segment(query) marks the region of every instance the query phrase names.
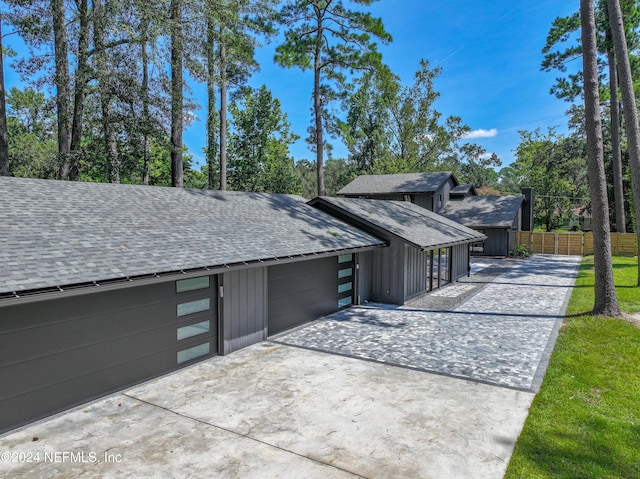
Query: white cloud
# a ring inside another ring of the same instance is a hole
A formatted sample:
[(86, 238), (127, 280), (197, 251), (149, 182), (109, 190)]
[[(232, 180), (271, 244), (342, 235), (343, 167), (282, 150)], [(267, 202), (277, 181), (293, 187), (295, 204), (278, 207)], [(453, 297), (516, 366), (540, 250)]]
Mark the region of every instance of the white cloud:
[(498, 130), (494, 128), (488, 130), (480, 129), (474, 130), (465, 135), (464, 138), (468, 139), (487, 138), (491, 138), (497, 136)]

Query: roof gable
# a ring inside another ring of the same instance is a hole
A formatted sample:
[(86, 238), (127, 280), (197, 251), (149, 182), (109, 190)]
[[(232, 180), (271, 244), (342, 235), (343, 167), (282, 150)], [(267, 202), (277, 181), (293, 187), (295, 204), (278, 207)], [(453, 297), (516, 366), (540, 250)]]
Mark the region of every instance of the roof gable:
[(466, 243), (478, 241), (486, 238), (484, 235), (435, 213), (409, 202), (385, 200), (357, 199), (349, 198), (320, 197), (312, 200), (308, 204), (330, 211), (346, 213), (356, 225), (360, 227), (366, 225), (387, 236), (390, 234), (421, 249), (433, 249), (459, 243)]
[(452, 178), (456, 186), (458, 182), (451, 172), (433, 172), (431, 173), (419, 173), (376, 175), (361, 175), (356, 178), (337, 193), (339, 195), (360, 195), (394, 193), (418, 193), (435, 192), (447, 181)]
[(296, 196), (198, 190), (176, 188), (73, 182), (0, 177), (0, 244), (0, 293), (151, 274), (294, 256), (318, 254), (352, 248), (374, 247), (385, 242), (306, 204), (302, 198)]

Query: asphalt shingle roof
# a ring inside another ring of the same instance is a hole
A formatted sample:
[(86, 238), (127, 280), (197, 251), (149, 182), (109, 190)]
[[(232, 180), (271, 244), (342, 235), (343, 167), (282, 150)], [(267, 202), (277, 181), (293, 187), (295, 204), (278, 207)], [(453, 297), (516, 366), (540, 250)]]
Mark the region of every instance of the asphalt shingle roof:
[(413, 193), (434, 192), (445, 182), (452, 176), (452, 172), (437, 172), (433, 173), (420, 173), (398, 174), (376, 175), (362, 175), (356, 178), (337, 193), (339, 195), (360, 195), (373, 194), (396, 193)]
[(161, 273), (243, 262), (381, 245), (383, 241), (307, 205), (303, 199), (297, 196), (196, 190), (174, 188), (56, 181), (0, 177), (0, 293), (52, 287), (155, 273)]
[(310, 201), (312, 205), (346, 212), (358, 221), (372, 226), (376, 229), (386, 231), (407, 242), (424, 249), (432, 249), (442, 245), (473, 242), (485, 239), (485, 235), (412, 203), (400, 201), (322, 197)]
[(458, 201), (448, 201), (440, 211), (441, 215), (472, 228), (505, 227), (511, 227), (518, 213), (524, 198), (522, 195), (512, 195), (508, 196), (470, 196)]

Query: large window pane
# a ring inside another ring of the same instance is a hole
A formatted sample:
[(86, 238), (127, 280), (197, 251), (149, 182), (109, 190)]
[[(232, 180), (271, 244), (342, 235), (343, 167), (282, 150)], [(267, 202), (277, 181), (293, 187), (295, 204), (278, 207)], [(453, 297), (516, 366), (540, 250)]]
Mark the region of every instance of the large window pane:
[(209, 354), (210, 348), (209, 342), (208, 342), (177, 352), (177, 363), (179, 364), (190, 360), (195, 358)]
[(207, 320), (202, 322), (177, 328), (177, 340), (181, 340), (201, 334), (209, 332), (210, 328), (210, 321)]
[(179, 304), (178, 303), (177, 310), (177, 316), (180, 317), (199, 312), (206, 311), (210, 309), (210, 298), (202, 299)]
[(209, 279), (209, 275), (204, 277), (200, 277), (176, 281), (176, 292), (179, 293), (201, 289), (209, 288), (210, 284)]

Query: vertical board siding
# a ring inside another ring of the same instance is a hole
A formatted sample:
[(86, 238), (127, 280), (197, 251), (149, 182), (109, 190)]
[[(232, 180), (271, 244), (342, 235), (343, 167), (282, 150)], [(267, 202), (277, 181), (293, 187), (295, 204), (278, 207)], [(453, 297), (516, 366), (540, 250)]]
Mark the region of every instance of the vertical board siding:
[(457, 280), (462, 277), (468, 275), (469, 248), (469, 244), (463, 244), (461, 245), (456, 245), (452, 247), (451, 259), (452, 263), (452, 276), (451, 278), (452, 282)]
[(369, 251), (362, 253), (358, 253), (356, 257), (356, 263), (360, 265), (357, 274), (358, 291), (357, 293), (359, 297), (355, 300), (361, 304), (372, 300), (373, 263), (373, 251)]
[(405, 280), (405, 244), (402, 242), (393, 238), (390, 243), (389, 247), (373, 251), (372, 286), (372, 301), (379, 302), (397, 304), (404, 304), (405, 296), (404, 282)]
[(507, 256), (509, 252), (509, 230), (505, 228), (482, 228), (487, 237), (484, 244), (484, 255), (491, 256)]
[(427, 270), (428, 262), (428, 253), (411, 246), (405, 245), (406, 268), (405, 271), (405, 300), (408, 298), (424, 292), (428, 290), (428, 274)]
[(417, 193), (414, 197), (414, 202), (415, 204), (431, 211), (433, 208), (433, 193)]
[(223, 353), (226, 354), (262, 341), (266, 339), (267, 315), (266, 293), (267, 277), (267, 267), (261, 267), (229, 272), (224, 274), (223, 323)]

